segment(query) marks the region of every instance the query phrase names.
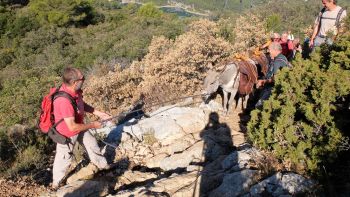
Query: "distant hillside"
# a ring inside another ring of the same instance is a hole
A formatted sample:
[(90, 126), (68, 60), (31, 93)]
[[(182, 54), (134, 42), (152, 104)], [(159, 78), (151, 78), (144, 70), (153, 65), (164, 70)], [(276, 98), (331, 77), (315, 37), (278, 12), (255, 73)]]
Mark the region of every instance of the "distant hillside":
[[(194, 9), (198, 10), (221, 11), (232, 11), (241, 12), (250, 8), (255, 8), (260, 6), (261, 5), (273, 2), (275, 2), (276, 1), (268, 0), (133, 0), (135, 1), (147, 3), (145, 2), (152, 2), (156, 4), (157, 5), (180, 4), (186, 5), (191, 7)], [(307, 3), (313, 2), (317, 2), (321, 8), (322, 5), (320, 0), (284, 0), (284, 3), (294, 2)], [(350, 1), (348, 0), (338, 0), (338, 4), (344, 7), (346, 7), (350, 6)]]
[(140, 2), (152, 2), (158, 5), (180, 4), (182, 4), (190, 7), (193, 9), (198, 10), (219, 11), (225, 10), (229, 11), (238, 11), (240, 12), (252, 7), (255, 7), (264, 3), (268, 2), (268, 0), (140, 0)]

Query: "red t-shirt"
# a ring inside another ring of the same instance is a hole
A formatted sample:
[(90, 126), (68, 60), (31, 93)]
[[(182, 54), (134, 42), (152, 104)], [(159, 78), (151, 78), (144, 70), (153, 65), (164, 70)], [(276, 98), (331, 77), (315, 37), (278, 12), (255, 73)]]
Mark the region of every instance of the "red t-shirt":
[[(82, 94), (80, 91), (79, 93), (70, 91), (65, 84), (62, 84), (60, 90), (66, 92), (72, 96), (75, 100), (77, 104), (78, 108), (77, 114), (76, 117), (75, 114), (74, 109), (69, 99), (68, 99), (64, 97), (59, 97), (55, 99), (53, 104), (54, 108), (55, 123), (56, 122), (57, 122), (63, 118), (74, 117), (75, 116), (75, 121), (77, 123), (84, 123), (84, 118), (85, 114), (84, 107), (84, 102), (82, 98)], [(79, 133), (79, 131), (71, 131), (69, 130), (65, 121), (63, 121), (57, 125), (56, 128), (58, 132), (67, 137), (71, 137)]]
[(293, 51), (293, 43), (289, 40), (286, 42), (280, 41), (280, 42), (282, 49), (282, 54), (288, 58), (289, 57), (290, 57)]

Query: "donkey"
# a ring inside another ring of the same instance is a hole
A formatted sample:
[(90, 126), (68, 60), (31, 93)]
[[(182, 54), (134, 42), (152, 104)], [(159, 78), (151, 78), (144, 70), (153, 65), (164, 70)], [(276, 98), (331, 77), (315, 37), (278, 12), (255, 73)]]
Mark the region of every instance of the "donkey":
[[(226, 114), (231, 110), (232, 104), (237, 93), (239, 93), (238, 103), (236, 103), (236, 108), (240, 100), (242, 104), (242, 109), (246, 109), (249, 96), (252, 93), (254, 84), (257, 82), (258, 75), (256, 67), (256, 63), (252, 60), (247, 58), (243, 61), (232, 61), (224, 65), (226, 65), (223, 71), (220, 73), (213, 71), (209, 71), (207, 76), (204, 81), (204, 90), (202, 93), (206, 95), (205, 100), (206, 102), (212, 93), (217, 91), (220, 86), (223, 91), (224, 98), (223, 104), (223, 108)], [(230, 98), (228, 99), (229, 94)]]
[[(204, 98), (207, 102), (211, 94), (215, 93), (218, 89), (220, 87), (222, 88), (224, 97), (223, 108), (226, 114), (227, 113), (229, 112), (235, 96), (238, 90), (239, 83), (240, 77), (239, 72), (239, 68), (235, 63), (231, 62), (227, 63), (223, 71), (219, 73), (211, 70), (209, 71), (207, 76), (204, 80), (204, 89), (202, 93), (206, 96)], [(230, 94), (230, 98), (228, 99), (229, 94)]]

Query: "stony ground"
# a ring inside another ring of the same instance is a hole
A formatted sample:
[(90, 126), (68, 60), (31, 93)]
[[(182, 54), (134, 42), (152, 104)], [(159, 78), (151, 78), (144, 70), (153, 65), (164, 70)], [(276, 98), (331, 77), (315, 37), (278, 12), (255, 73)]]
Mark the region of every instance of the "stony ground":
[[(16, 181), (0, 179), (0, 183), (1, 187), (0, 188), (0, 195), (5, 197), (9, 196), (13, 197), (18, 196), (26, 196), (30, 197), (39, 196), (44, 193), (50, 192), (50, 188), (42, 185), (37, 184), (32, 181), (28, 180), (20, 180)], [(245, 132), (244, 121), (242, 125), (241, 119), (242, 119), (241, 109), (232, 110), (231, 114), (226, 115), (222, 113), (219, 113), (219, 122), (225, 124), (230, 128), (232, 137), (233, 145), (237, 146), (245, 142)]]
[(10, 180), (8, 180), (0, 179), (0, 196), (3, 197), (34, 197), (39, 196), (43, 193), (49, 191), (45, 186), (39, 185), (27, 180), (20, 180), (15, 182)]

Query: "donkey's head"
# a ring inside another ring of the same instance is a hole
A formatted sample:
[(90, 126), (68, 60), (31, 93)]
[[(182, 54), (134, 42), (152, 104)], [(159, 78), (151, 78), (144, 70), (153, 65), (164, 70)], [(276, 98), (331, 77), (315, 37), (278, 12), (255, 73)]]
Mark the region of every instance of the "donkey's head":
[(203, 100), (206, 101), (210, 96), (212, 94), (217, 91), (218, 88), (220, 84), (218, 79), (219, 73), (211, 70), (208, 73), (206, 78), (204, 79), (203, 88), (202, 95), (203, 93)]

